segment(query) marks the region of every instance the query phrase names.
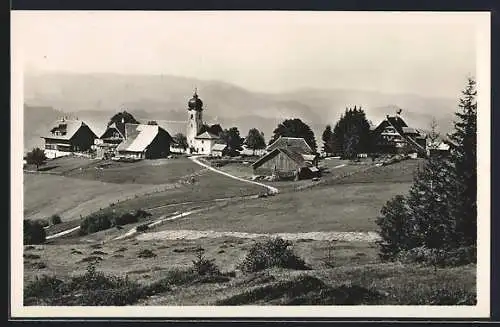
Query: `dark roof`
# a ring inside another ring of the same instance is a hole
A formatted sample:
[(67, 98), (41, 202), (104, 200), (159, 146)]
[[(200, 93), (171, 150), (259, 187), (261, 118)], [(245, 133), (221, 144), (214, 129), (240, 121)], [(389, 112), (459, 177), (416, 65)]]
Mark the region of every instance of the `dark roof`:
[(285, 149), (289, 149), (295, 151), (295, 152), (311, 154), (314, 152), (304, 139), (305, 138), (287, 137), (283, 137), (281, 136), (274, 142), (267, 147), (266, 151), (272, 151), (277, 148)]
[(272, 158), (280, 152), (283, 153), (292, 160), (298, 165), (302, 167), (307, 167), (312, 166), (310, 162), (305, 160), (302, 154), (293, 150), (289, 149), (281, 148), (276, 148), (263, 156), (257, 160), (257, 161), (252, 164), (253, 167), (257, 167), (259, 166), (266, 161)]
[(107, 133), (111, 130), (115, 130), (118, 131), (122, 138), (125, 138), (125, 123), (113, 123), (109, 125), (103, 133), (102, 132), (101, 138), (104, 138)]
[[(42, 138), (46, 138), (62, 140), (69, 140), (83, 127), (87, 127), (95, 137), (97, 137), (94, 132), (90, 128), (89, 126), (82, 121), (78, 120), (74, 120), (60, 119), (55, 122), (51, 125), (52, 127), (49, 132), (49, 134), (43, 135)], [(55, 134), (58, 133), (59, 135)]]
[(394, 116), (387, 116), (387, 119), (392, 126), (399, 132), (397, 133), (403, 134), (403, 128), (408, 126), (402, 118), (398, 115)]

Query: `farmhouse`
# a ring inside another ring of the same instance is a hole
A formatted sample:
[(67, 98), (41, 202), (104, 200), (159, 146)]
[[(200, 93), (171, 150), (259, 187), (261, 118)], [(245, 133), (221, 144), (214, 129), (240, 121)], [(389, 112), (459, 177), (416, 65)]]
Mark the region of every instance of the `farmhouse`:
[(97, 137), (87, 124), (79, 120), (71, 120), (63, 118), (54, 123), (48, 135), (41, 136), (45, 142), (45, 147), (44, 151), (47, 158), (54, 158), (68, 155), (72, 153), (89, 151), (94, 142)]
[(278, 139), (267, 147), (266, 150), (269, 153), (278, 148), (287, 149), (300, 153), (309, 154), (313, 154), (314, 152), (304, 139), (305, 138), (289, 137), (284, 137), (280, 136)]
[(312, 154), (299, 153), (289, 148), (280, 148), (278, 147), (268, 153), (252, 164), (254, 175), (275, 176), (279, 177), (281, 179), (302, 179), (315, 177), (319, 175), (319, 170), (317, 167), (317, 156)]
[(123, 118), (121, 122), (115, 122), (109, 125), (101, 136), (99, 141), (96, 145), (96, 156), (99, 158), (108, 157), (112, 157), (116, 153), (116, 149), (120, 143), (122, 143), (125, 139), (125, 124)]
[(169, 133), (157, 125), (133, 124), (125, 123), (124, 135), (125, 139), (117, 146), (116, 150), (119, 157), (133, 159), (150, 159), (163, 158), (168, 156), (170, 152), (170, 147), (172, 139)]
[(426, 143), (426, 135), (422, 132), (415, 128), (409, 127), (400, 115), (401, 110), (399, 110), (397, 114), (393, 116), (387, 115), (385, 119), (376, 127), (371, 131), (372, 139), (374, 143), (374, 151), (378, 153), (396, 154), (407, 153), (417, 153), (421, 156), (427, 156)]

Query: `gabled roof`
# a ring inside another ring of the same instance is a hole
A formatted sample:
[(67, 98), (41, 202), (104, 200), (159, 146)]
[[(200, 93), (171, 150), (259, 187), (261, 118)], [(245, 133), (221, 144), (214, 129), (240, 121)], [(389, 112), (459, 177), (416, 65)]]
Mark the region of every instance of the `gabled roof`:
[(314, 152), (311, 148), (303, 138), (290, 137), (286, 137), (280, 136), (278, 139), (267, 147), (266, 150), (270, 152), (277, 148), (286, 149), (290, 149), (296, 152), (303, 153), (311, 154)]
[(108, 126), (101, 136), (101, 138), (103, 138), (109, 130), (113, 129), (118, 131), (122, 138), (125, 138), (125, 123), (112, 123), (112, 124)]
[(263, 156), (258, 160), (252, 164), (253, 167), (257, 167), (264, 163), (266, 161), (272, 158), (280, 152), (284, 154), (292, 160), (298, 165), (302, 167), (307, 167), (312, 166), (310, 162), (304, 159), (303, 154), (297, 152), (290, 149), (280, 148), (276, 148)]
[[(47, 134), (42, 136), (42, 138), (46, 138), (62, 140), (69, 140), (77, 133), (80, 128), (85, 127), (89, 128), (89, 129), (95, 137), (97, 137), (87, 124), (80, 120), (76, 120), (60, 119), (55, 122), (51, 125), (52, 127)], [(58, 131), (61, 135), (55, 135)]]
[(125, 126), (125, 131), (126, 139), (122, 143), (118, 145), (117, 150), (120, 151), (141, 152), (145, 151), (161, 130), (166, 133), (167, 132), (160, 127), (156, 125), (136, 124), (131, 124), (127, 123)]
[(222, 150), (226, 149), (227, 145), (225, 144), (216, 144), (212, 147), (212, 151), (224, 151)]
[(208, 132), (205, 132), (201, 134), (196, 136), (195, 139), (211, 139), (215, 140), (216, 139), (220, 139), (219, 136), (217, 136)]

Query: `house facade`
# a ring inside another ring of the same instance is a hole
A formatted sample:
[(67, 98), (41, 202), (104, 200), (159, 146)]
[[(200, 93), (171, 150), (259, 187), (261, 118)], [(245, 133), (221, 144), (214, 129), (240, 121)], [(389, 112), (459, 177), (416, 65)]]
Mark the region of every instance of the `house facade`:
[(393, 116), (387, 115), (386, 117), (371, 133), (373, 145), (373, 151), (377, 153), (394, 154), (401, 154), (416, 153), (420, 156), (427, 156), (426, 141), (426, 134), (415, 128), (409, 127), (400, 115), (397, 114)]
[(116, 148), (117, 156), (124, 159), (155, 159), (167, 157), (170, 153), (170, 148), (172, 141), (170, 134), (162, 128), (157, 125), (135, 124), (126, 123), (125, 126), (125, 138)]
[(99, 158), (110, 158), (117, 154), (116, 150), (119, 144), (125, 140), (125, 123), (122, 118), (122, 122), (114, 123), (109, 125), (101, 136), (99, 141), (96, 145), (96, 156)]
[(53, 126), (47, 135), (42, 136), (45, 142), (44, 151), (47, 158), (55, 158), (69, 155), (76, 152), (76, 153), (89, 151), (97, 138), (97, 137), (87, 124), (79, 120), (70, 120), (63, 118), (54, 123)]

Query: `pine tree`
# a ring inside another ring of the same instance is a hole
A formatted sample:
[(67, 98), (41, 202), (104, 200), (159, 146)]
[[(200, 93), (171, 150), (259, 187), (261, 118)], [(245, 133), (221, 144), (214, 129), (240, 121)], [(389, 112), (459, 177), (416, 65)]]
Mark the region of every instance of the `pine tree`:
[(453, 166), (453, 175), (455, 183), (454, 188), (454, 199), (451, 209), (456, 220), (457, 230), (457, 240), (461, 245), (466, 246), (475, 245), (477, 236), (477, 134), (477, 120), (476, 83), (473, 78), (468, 78), (468, 84), (462, 92), (463, 95), (459, 103), (459, 110), (456, 114), (457, 119), (454, 124), (455, 130), (452, 134), (448, 135), (450, 147), (450, 155)]
[(407, 205), (405, 197), (401, 195), (397, 195), (386, 203), (381, 210), (381, 215), (377, 218), (376, 222), (380, 229), (379, 232), (381, 239), (378, 243), (380, 250), (380, 255), (381, 259), (386, 260), (394, 259), (397, 254), (402, 250), (406, 250), (412, 247), (407, 244), (410, 235), (408, 227), (409, 226), (408, 221), (409, 218)]
[(455, 228), (454, 218), (450, 211), (451, 197), (451, 187), (453, 183), (450, 173), (450, 165), (445, 157), (430, 157), (423, 168), (416, 171), (412, 186), (407, 197), (411, 221), (407, 222), (412, 225), (413, 232), (410, 237), (409, 241), (414, 247), (420, 246), (433, 249), (454, 248)]
[(333, 135), (332, 129), (330, 125), (327, 125), (322, 135), (323, 147), (323, 151), (326, 155), (330, 155), (334, 152)]

